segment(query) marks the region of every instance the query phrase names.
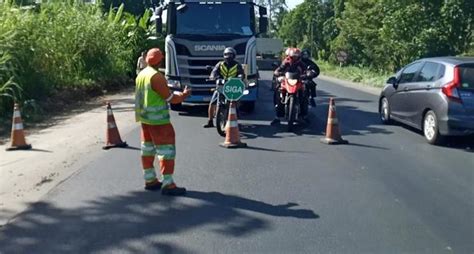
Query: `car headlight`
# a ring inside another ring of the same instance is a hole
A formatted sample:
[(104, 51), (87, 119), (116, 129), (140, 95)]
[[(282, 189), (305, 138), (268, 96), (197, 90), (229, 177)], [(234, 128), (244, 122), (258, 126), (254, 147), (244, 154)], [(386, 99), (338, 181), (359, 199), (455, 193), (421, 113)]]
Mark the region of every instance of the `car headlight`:
[(176, 80), (168, 80), (168, 86), (172, 88), (181, 88), (181, 84), (180, 81)]

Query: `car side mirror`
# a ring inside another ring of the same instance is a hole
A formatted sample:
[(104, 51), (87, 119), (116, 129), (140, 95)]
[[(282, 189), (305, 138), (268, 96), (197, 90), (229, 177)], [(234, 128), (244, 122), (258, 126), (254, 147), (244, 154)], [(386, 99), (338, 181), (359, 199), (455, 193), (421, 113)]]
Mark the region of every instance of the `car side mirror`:
[(278, 67), (278, 63), (277, 62), (273, 62), (272, 65), (272, 67), (277, 68)]
[(398, 84), (398, 82), (396, 78), (397, 77), (390, 77), (387, 81), (386, 83), (389, 84), (393, 85), (395, 88)]

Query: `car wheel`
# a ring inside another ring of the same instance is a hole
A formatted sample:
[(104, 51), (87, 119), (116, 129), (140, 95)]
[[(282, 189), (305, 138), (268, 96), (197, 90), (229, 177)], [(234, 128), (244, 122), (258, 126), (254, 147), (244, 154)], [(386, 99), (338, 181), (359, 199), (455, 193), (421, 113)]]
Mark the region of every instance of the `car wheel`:
[(441, 144), (443, 139), (442, 135), (440, 135), (437, 117), (434, 111), (430, 110), (425, 114), (423, 122), (423, 132), (426, 139), (429, 143), (434, 145)]
[(382, 123), (387, 124), (391, 123), (390, 114), (390, 108), (388, 100), (386, 97), (383, 97), (380, 103), (380, 111), (379, 109), (380, 117)]

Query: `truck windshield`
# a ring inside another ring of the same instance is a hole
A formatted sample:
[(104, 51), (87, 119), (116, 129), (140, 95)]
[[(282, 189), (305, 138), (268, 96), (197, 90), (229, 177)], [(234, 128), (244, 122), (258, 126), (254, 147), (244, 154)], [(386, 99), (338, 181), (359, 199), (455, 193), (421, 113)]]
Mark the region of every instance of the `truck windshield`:
[(252, 17), (253, 10), (252, 5), (236, 3), (213, 4), (186, 3), (186, 7), (176, 10), (176, 34), (187, 35), (230, 35), (251, 36), (254, 32)]

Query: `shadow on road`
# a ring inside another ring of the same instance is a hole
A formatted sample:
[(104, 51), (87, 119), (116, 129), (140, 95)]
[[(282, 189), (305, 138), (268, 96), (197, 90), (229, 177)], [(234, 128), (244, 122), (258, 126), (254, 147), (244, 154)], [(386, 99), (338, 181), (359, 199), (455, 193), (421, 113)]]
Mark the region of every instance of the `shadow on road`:
[(260, 216), (251, 215), (242, 211), (252, 211), (266, 216), (289, 217), (304, 219), (316, 219), (320, 217), (312, 211), (304, 209), (291, 209), (297, 204), (291, 203), (280, 205), (274, 205), (237, 196), (213, 192), (189, 191), (188, 196), (177, 198), (164, 197), (155, 192), (133, 192), (127, 195), (104, 198), (90, 201), (78, 207), (60, 208), (51, 203), (43, 202), (35, 203), (25, 212), (20, 215), (14, 222), (7, 225), (0, 231), (0, 244), (3, 253), (94, 253), (103, 251), (129, 253), (149, 253), (166, 252), (193, 253), (193, 250), (189, 250), (165, 240), (172, 236), (201, 227), (211, 227), (210, 231), (227, 237), (239, 237), (267, 230), (275, 226)]

